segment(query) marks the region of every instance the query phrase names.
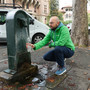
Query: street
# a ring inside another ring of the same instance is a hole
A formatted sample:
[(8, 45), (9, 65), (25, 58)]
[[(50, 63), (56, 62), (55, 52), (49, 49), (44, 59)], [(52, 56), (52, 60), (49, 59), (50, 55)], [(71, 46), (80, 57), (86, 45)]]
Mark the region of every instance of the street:
[(5, 43), (0, 43), (0, 61), (6, 59), (7, 59), (7, 44)]
[[(74, 56), (72, 58), (66, 59), (65, 64), (65, 65), (67, 69), (67, 74), (66, 72), (67, 77), (64, 80), (60, 81), (58, 85), (52, 88), (49, 88), (46, 86), (45, 85), (41, 86), (37, 84), (37, 87), (32, 86), (32, 88), (31, 90), (33, 90), (33, 89), (36, 90), (90, 90), (90, 47), (86, 48), (82, 48), (76, 47), (76, 50)], [(54, 62), (52, 62), (44, 61), (42, 57), (45, 53), (54, 48), (48, 48), (48, 46), (46, 46), (44, 47), (43, 48), (36, 51), (31, 52), (31, 60), (32, 64), (34, 64), (38, 65), (39, 70), (39, 74), (41, 74), (45, 80), (46, 78), (53, 74), (54, 74), (54, 73), (56, 69), (55, 65), (57, 64)], [(0, 48), (0, 71), (1, 71), (7, 68), (8, 67), (7, 56), (7, 45), (1, 45)]]

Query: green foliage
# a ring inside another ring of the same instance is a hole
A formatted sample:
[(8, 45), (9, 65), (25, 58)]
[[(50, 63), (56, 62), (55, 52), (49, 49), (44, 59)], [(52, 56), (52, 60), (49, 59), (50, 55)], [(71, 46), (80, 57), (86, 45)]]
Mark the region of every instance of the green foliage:
[(59, 4), (58, 0), (50, 0), (49, 7), (50, 5), (50, 15), (53, 16), (57, 16), (58, 14), (58, 10)]
[(48, 17), (47, 15), (47, 24), (49, 27), (49, 19), (51, 18), (50, 14)]
[(88, 26), (90, 26), (90, 12), (88, 15)]
[(58, 13), (59, 6), (59, 2), (58, 1), (60, 0), (50, 0), (49, 4), (50, 12), (49, 16), (47, 16), (47, 25), (49, 25), (49, 20), (52, 16), (56, 16), (59, 17), (60, 21), (63, 21), (63, 14), (59, 12)]
[(70, 23), (72, 23), (72, 21), (70, 20), (66, 21), (62, 21), (63, 24), (66, 25)]
[(58, 0), (50, 0), (50, 4), (49, 2), (50, 6), (49, 4), (50, 8), (50, 13), (48, 17), (47, 15), (47, 24), (49, 27), (49, 19), (53, 16), (57, 16), (63, 24), (68, 25), (66, 24), (73, 22), (71, 21), (63, 21), (63, 14), (60, 12), (58, 12), (59, 3)]
[(62, 20), (63, 22), (63, 14), (59, 12), (58, 11), (58, 15), (57, 15), (61, 22)]

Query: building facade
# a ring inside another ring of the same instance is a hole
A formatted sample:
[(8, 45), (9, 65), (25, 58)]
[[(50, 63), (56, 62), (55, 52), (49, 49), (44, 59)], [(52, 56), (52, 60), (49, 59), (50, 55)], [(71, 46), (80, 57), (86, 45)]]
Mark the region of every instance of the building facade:
[(0, 8), (21, 8), (25, 10), (34, 17), (40, 21), (46, 24), (47, 22), (47, 17), (49, 14), (49, 1), (51, 0), (0, 0)]
[(72, 10), (72, 6), (64, 6), (66, 7), (62, 7), (61, 10), (59, 10), (62, 14), (63, 12), (63, 17), (64, 21), (72, 21), (72, 14), (73, 14)]

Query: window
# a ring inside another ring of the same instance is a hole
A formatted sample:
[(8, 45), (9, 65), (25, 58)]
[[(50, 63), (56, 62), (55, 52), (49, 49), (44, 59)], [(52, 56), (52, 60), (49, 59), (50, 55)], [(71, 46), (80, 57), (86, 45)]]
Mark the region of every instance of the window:
[(0, 0), (0, 3), (3, 3), (4, 5), (5, 1), (4, 0)]
[(69, 18), (73, 17), (71, 16), (73, 15), (69, 13)]
[(27, 3), (26, 6), (27, 9), (29, 9), (29, 3)]
[(68, 11), (68, 9), (65, 10)]
[(4, 13), (0, 12), (0, 24), (4, 24), (6, 21), (6, 13)]
[(72, 11), (72, 9), (69, 9), (69, 11)]
[(5, 3), (4, 0), (3, 1), (3, 5)]
[(44, 5), (44, 13), (47, 14), (47, 5)]
[(37, 17), (33, 17), (36, 19), (37, 19)]
[(34, 7), (34, 11), (36, 14), (36, 7)]
[(66, 18), (68, 18), (68, 14), (66, 14)]

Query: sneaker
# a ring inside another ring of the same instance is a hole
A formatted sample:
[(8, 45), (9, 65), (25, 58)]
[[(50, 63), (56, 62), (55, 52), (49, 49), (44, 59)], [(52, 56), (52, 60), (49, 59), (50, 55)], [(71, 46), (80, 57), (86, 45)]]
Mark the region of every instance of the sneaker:
[(66, 58), (65, 57), (64, 62), (66, 62)]
[(62, 68), (58, 68), (60, 69), (56, 71), (55, 74), (57, 75), (61, 75), (65, 73), (66, 72), (66, 68), (64, 67)]

